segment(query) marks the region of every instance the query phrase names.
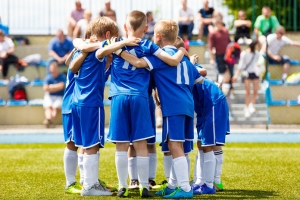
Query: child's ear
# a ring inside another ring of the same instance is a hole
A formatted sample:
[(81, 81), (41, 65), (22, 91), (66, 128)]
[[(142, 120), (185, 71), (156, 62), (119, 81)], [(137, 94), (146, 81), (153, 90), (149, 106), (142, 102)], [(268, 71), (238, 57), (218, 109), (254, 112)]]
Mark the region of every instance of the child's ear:
[(144, 33), (146, 33), (149, 27), (148, 26), (147, 24), (144, 29)]
[(128, 29), (125, 22), (124, 27), (125, 32), (128, 32)]
[(110, 39), (111, 38), (111, 34), (110, 31), (107, 31), (105, 34), (105, 39)]

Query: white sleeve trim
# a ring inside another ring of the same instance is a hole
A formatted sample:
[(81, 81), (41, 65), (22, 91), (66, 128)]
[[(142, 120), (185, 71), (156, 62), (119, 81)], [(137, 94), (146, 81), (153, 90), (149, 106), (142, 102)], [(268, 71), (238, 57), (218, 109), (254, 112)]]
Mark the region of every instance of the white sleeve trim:
[(148, 68), (146, 68), (150, 71), (153, 70), (153, 66), (151, 62), (145, 57), (142, 57), (146, 62), (148, 64)]
[(200, 78), (195, 79), (194, 84), (196, 84), (202, 81), (203, 79), (204, 81), (204, 77), (202, 76), (198, 77)]
[(99, 58), (97, 57), (97, 53), (99, 49), (98, 49), (95, 54), (95, 58), (100, 62), (103, 62), (105, 57), (101, 58)]
[(154, 55), (157, 56), (162, 52), (162, 49), (160, 47), (158, 50), (154, 52)]

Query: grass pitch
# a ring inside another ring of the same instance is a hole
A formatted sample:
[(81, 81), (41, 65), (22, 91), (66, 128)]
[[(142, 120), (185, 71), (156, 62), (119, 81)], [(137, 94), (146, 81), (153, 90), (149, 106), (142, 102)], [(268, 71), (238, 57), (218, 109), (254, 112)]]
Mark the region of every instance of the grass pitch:
[[(224, 150), (225, 161), (223, 167), (223, 172), (222, 179), (224, 184), (225, 190), (214, 195), (203, 195), (195, 196), (194, 199), (300, 199), (300, 158), (300, 144), (242, 144), (227, 144)], [(88, 199), (117, 199), (117, 197), (82, 197), (78, 195), (69, 195), (64, 193), (64, 189), (65, 179), (63, 169), (63, 153), (65, 145), (61, 144), (25, 144), (23, 145), (0, 145), (0, 175), (1, 179), (0, 190), (0, 199)], [(102, 180), (111, 185), (117, 185), (117, 178), (115, 168), (114, 158), (115, 146), (111, 144), (106, 144), (106, 149), (101, 149), (100, 156), (100, 170), (99, 175)], [(158, 159), (157, 182), (162, 181), (164, 177), (163, 172), (162, 154), (158, 148)], [(129, 199), (140, 199), (137, 191), (130, 193)], [(189, 155), (193, 163), (195, 157), (196, 151)], [(161, 197), (155, 197), (152, 199), (161, 199)]]

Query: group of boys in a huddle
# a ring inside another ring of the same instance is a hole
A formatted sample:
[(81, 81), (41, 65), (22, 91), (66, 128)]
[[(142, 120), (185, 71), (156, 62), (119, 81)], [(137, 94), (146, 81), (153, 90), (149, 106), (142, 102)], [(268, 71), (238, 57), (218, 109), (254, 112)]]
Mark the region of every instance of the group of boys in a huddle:
[[(64, 166), (66, 178), (66, 185), (65, 192), (70, 193), (79, 193), (83, 196), (111, 196), (114, 189), (107, 187), (105, 183), (98, 179), (99, 161), (99, 148), (104, 148), (104, 120), (103, 97), (105, 82), (111, 75), (110, 93), (111, 107), (110, 125), (107, 139), (116, 144), (115, 160), (118, 182), (117, 196), (126, 198), (129, 194), (127, 180), (129, 174), (131, 181), (131, 185), (138, 184), (141, 197), (152, 197), (150, 189), (157, 188), (155, 181), (157, 160), (155, 146), (155, 106), (151, 91), (157, 91), (155, 98), (156, 102), (162, 109), (163, 121), (161, 146), (164, 153), (164, 168), (166, 181), (155, 194), (171, 199), (192, 198), (194, 194), (213, 194), (218, 190), (224, 190), (220, 177), (222, 171), (223, 155), (221, 146), (225, 144), (225, 134), (229, 133), (228, 108), (225, 96), (215, 83), (201, 76), (206, 74), (206, 70), (197, 67), (197, 55), (188, 57), (182, 39), (178, 37), (178, 26), (176, 22), (171, 20), (161, 20), (155, 25), (153, 41), (140, 39), (147, 30), (146, 17), (143, 12), (135, 10), (128, 14), (124, 28), (127, 34), (127, 38), (118, 40), (118, 28), (115, 22), (106, 17), (100, 17), (91, 22), (86, 32), (86, 41), (75, 39), (73, 43), (75, 47), (66, 62), (69, 67), (62, 111), (65, 141), (67, 145), (64, 154)], [(190, 162), (188, 155), (193, 149), (194, 131), (194, 111), (197, 115), (198, 153), (196, 159), (193, 184), (189, 182)], [(75, 179), (77, 164), (80, 170), (80, 179), (79, 184)], [(81, 147), (78, 154), (77, 147)]]

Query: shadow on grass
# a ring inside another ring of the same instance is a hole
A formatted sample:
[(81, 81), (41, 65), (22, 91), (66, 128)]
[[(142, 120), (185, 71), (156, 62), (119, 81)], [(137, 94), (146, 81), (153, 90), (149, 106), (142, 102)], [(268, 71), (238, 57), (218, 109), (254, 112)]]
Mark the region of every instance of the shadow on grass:
[[(192, 199), (264, 199), (278, 197), (278, 195), (277, 193), (273, 191), (255, 190), (240, 190), (236, 189), (238, 190), (225, 190), (222, 192), (217, 192), (217, 194), (213, 195), (194, 195), (194, 198)], [(126, 199), (140, 199), (138, 190), (133, 190), (135, 191), (130, 190), (129, 193), (129, 197), (125, 198)], [(153, 197), (147, 199), (163, 199), (161, 198), (163, 197), (154, 195), (155, 191), (151, 191), (153, 195)]]

